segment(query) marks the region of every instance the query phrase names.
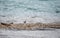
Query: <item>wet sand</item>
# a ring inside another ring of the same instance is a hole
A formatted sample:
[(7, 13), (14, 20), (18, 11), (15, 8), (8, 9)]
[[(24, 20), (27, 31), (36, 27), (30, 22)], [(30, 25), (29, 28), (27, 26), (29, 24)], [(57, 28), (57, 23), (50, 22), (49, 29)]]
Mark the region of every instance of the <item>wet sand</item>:
[(5, 23), (1, 23), (0, 25), (0, 29), (3, 29), (1, 28), (6, 29), (12, 29), (25, 30), (39, 30), (43, 29), (48, 28), (60, 29), (60, 24), (58, 23), (50, 23), (46, 24), (42, 23), (25, 23), (15, 24), (11, 23), (9, 24)]
[[(23, 23), (17, 24), (10, 23), (10, 24), (5, 23), (1, 23), (0, 26), (0, 38), (60, 38), (60, 24), (56, 23), (51, 24), (49, 23), (50, 24), (37, 23), (25, 23), (21, 24)], [(55, 28), (53, 29), (49, 29), (50, 28)], [(45, 29), (46, 27), (47, 29)], [(10, 29), (12, 30), (9, 30)]]

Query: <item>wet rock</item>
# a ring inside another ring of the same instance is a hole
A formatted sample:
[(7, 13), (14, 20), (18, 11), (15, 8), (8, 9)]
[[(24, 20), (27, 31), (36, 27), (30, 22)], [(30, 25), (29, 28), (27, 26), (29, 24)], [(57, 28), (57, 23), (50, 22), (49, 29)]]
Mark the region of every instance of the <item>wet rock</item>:
[(3, 23), (0, 24), (8, 27), (9, 26), (11, 26), (11, 24)]
[(26, 21), (23, 22), (26, 23)]

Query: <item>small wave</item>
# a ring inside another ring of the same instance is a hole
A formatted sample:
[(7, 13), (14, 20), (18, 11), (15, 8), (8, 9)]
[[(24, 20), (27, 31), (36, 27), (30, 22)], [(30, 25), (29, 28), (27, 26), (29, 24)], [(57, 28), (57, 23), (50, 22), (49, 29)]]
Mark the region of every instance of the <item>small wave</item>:
[(41, 1), (50, 1), (48, 0), (38, 0)]
[(27, 10), (37, 11), (37, 12), (41, 10), (34, 8), (27, 8)]

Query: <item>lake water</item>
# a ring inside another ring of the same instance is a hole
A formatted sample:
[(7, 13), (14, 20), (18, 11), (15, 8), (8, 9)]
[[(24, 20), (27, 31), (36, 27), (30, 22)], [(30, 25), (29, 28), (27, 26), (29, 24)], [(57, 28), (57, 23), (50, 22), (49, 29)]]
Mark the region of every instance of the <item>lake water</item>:
[(58, 0), (54, 0), (56, 1), (52, 0), (53, 1), (46, 0), (0, 0), (0, 22), (8, 23), (12, 22), (17, 23), (24, 23), (25, 20), (27, 23), (36, 23), (36, 22), (49, 23), (56, 22), (60, 22), (60, 1)]

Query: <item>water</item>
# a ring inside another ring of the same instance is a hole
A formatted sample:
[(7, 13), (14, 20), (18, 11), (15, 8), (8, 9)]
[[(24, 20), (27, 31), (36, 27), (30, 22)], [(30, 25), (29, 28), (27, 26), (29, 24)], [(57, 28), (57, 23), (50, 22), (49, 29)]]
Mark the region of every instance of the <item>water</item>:
[(29, 30), (31, 31), (23, 30), (18, 31), (8, 30), (4, 30), (0, 29), (0, 38), (60, 38), (60, 29), (52, 30), (37, 30), (33, 31)]
[(58, 22), (59, 21), (60, 22), (59, 18), (60, 20), (60, 8), (59, 4), (60, 6), (60, 1), (59, 0), (53, 1), (55, 0), (51, 1), (47, 0), (40, 1), (42, 0), (0, 0), (0, 22), (8, 23), (12, 22), (17, 23), (24, 23), (22, 22), (27, 21), (27, 23), (34, 23), (38, 22), (47, 23)]

